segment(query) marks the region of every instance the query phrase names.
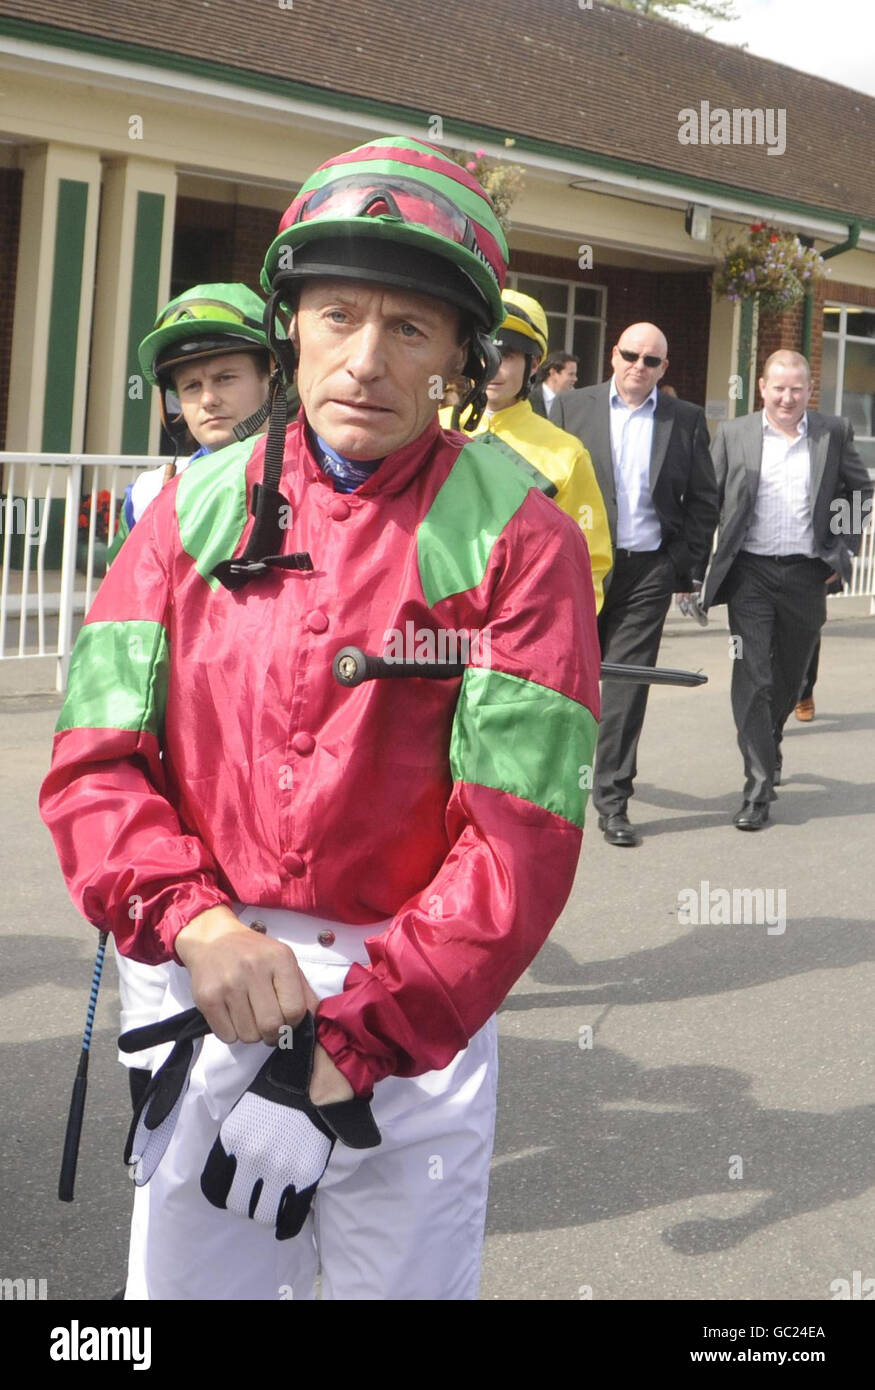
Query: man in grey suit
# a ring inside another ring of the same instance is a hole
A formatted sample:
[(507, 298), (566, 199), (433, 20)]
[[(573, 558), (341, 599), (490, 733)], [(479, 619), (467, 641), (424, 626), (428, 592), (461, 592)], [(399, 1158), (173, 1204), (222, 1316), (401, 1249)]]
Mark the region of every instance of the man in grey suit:
[[(555, 399), (550, 418), (560, 427), (578, 436), (591, 454), (607, 510), (615, 557), (614, 567), (605, 582), (605, 601), (598, 620), (603, 660), (654, 666), (673, 591), (687, 593), (701, 588), (718, 516), (718, 494), (703, 409), (658, 391), (657, 386), (668, 366), (666, 338), (655, 324), (641, 323), (625, 328), (612, 352), (612, 381), (561, 394)], [(636, 846), (641, 839), (628, 820), (627, 807), (637, 769), (637, 749), (645, 714), (649, 686), (605, 682), (593, 783), (593, 800), (606, 841), (617, 846)]]
[(826, 585), (850, 579), (852, 557), (860, 548), (862, 524), (871, 505), (872, 485), (855, 449), (850, 421), (807, 410), (812, 387), (808, 360), (796, 352), (781, 349), (768, 357), (759, 386), (765, 409), (720, 425), (712, 450), (720, 489), (721, 513), (719, 540), (704, 586), (703, 608), (726, 602), (733, 641), (732, 708), (745, 770), (743, 804), (733, 821), (740, 830), (760, 830), (769, 819), (769, 805), (781, 775), (781, 740), (784, 723), (795, 705), (801, 680), (826, 617)]

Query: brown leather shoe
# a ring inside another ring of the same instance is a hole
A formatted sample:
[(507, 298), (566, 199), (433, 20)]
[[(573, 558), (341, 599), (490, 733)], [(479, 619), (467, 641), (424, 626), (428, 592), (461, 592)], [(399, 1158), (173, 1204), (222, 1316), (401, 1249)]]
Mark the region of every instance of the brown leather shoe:
[(795, 716), (798, 721), (803, 722), (810, 722), (814, 719), (815, 708), (813, 698), (808, 698), (797, 703), (795, 707)]

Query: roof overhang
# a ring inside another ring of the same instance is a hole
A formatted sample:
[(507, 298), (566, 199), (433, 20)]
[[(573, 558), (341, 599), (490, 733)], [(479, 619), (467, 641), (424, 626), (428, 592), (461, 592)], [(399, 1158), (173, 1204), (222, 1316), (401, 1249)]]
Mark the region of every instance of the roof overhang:
[[(360, 138), (363, 132), (407, 134), (413, 121), (427, 130), (430, 115), (408, 108), (335, 92), (205, 61), (193, 62), (173, 54), (0, 17), (0, 54), (14, 59), (17, 70), (64, 76), (65, 80), (160, 97), (164, 100), (287, 125), (290, 119), (313, 132)], [(572, 150), (519, 135), (508, 139), (489, 129), (447, 119), (444, 134), (458, 148), (482, 148), (491, 158), (511, 159), (541, 176), (590, 192), (630, 199), (639, 203), (682, 209), (691, 202), (703, 203), (728, 220), (763, 219), (824, 241), (839, 242), (846, 238), (854, 213), (836, 209), (823, 209), (700, 178), (684, 178), (675, 171), (637, 164), (598, 153)], [(860, 250), (875, 251), (875, 222), (861, 220)], [(239, 170), (186, 170), (214, 177), (239, 178)]]

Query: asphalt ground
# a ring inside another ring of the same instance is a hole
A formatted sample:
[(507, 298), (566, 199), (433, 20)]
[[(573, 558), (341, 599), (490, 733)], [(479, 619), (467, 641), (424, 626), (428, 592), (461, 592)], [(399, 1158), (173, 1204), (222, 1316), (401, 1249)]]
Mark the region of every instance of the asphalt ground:
[[(829, 1300), (836, 1281), (875, 1278), (875, 1202), (872, 1194), (875, 1117), (875, 989), (872, 867), (875, 820), (875, 621), (857, 616), (831, 617), (824, 640), (813, 724), (789, 723), (784, 744), (784, 783), (765, 831), (742, 835), (730, 823), (741, 800), (741, 765), (729, 708), (730, 657), (723, 609), (706, 631), (682, 619), (669, 620), (659, 660), (707, 672), (710, 684), (699, 689), (653, 687), (639, 755), (640, 778), (629, 813), (645, 839), (636, 850), (606, 846), (590, 815), (574, 891), (549, 941), (500, 1013), (502, 1078), (482, 1290), (484, 1300)], [(59, 705), (58, 696), (30, 695), (0, 700), (2, 1010), (0, 1020), (0, 1278), (46, 1278), (49, 1299), (104, 1299), (122, 1284), (131, 1190), (120, 1158), (129, 1115), (125, 1073), (115, 1060), (118, 1007), (115, 968), (109, 955), (98, 1006), (76, 1200), (62, 1205), (56, 1195), (62, 1137), (85, 1015), (97, 933), (73, 911), (36, 804)], [(718, 889), (762, 889), (771, 921), (726, 923), (713, 906), (705, 923), (685, 920), (682, 905)]]

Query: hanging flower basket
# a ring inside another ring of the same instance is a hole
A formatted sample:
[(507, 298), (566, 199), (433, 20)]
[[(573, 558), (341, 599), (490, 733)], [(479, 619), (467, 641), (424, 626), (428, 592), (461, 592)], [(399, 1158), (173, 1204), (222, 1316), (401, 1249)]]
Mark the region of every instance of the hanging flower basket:
[(733, 303), (759, 295), (760, 314), (770, 316), (780, 315), (797, 304), (825, 273), (823, 259), (815, 249), (804, 247), (795, 235), (779, 231), (765, 223), (750, 224), (749, 235), (731, 243), (715, 273), (715, 291)]

